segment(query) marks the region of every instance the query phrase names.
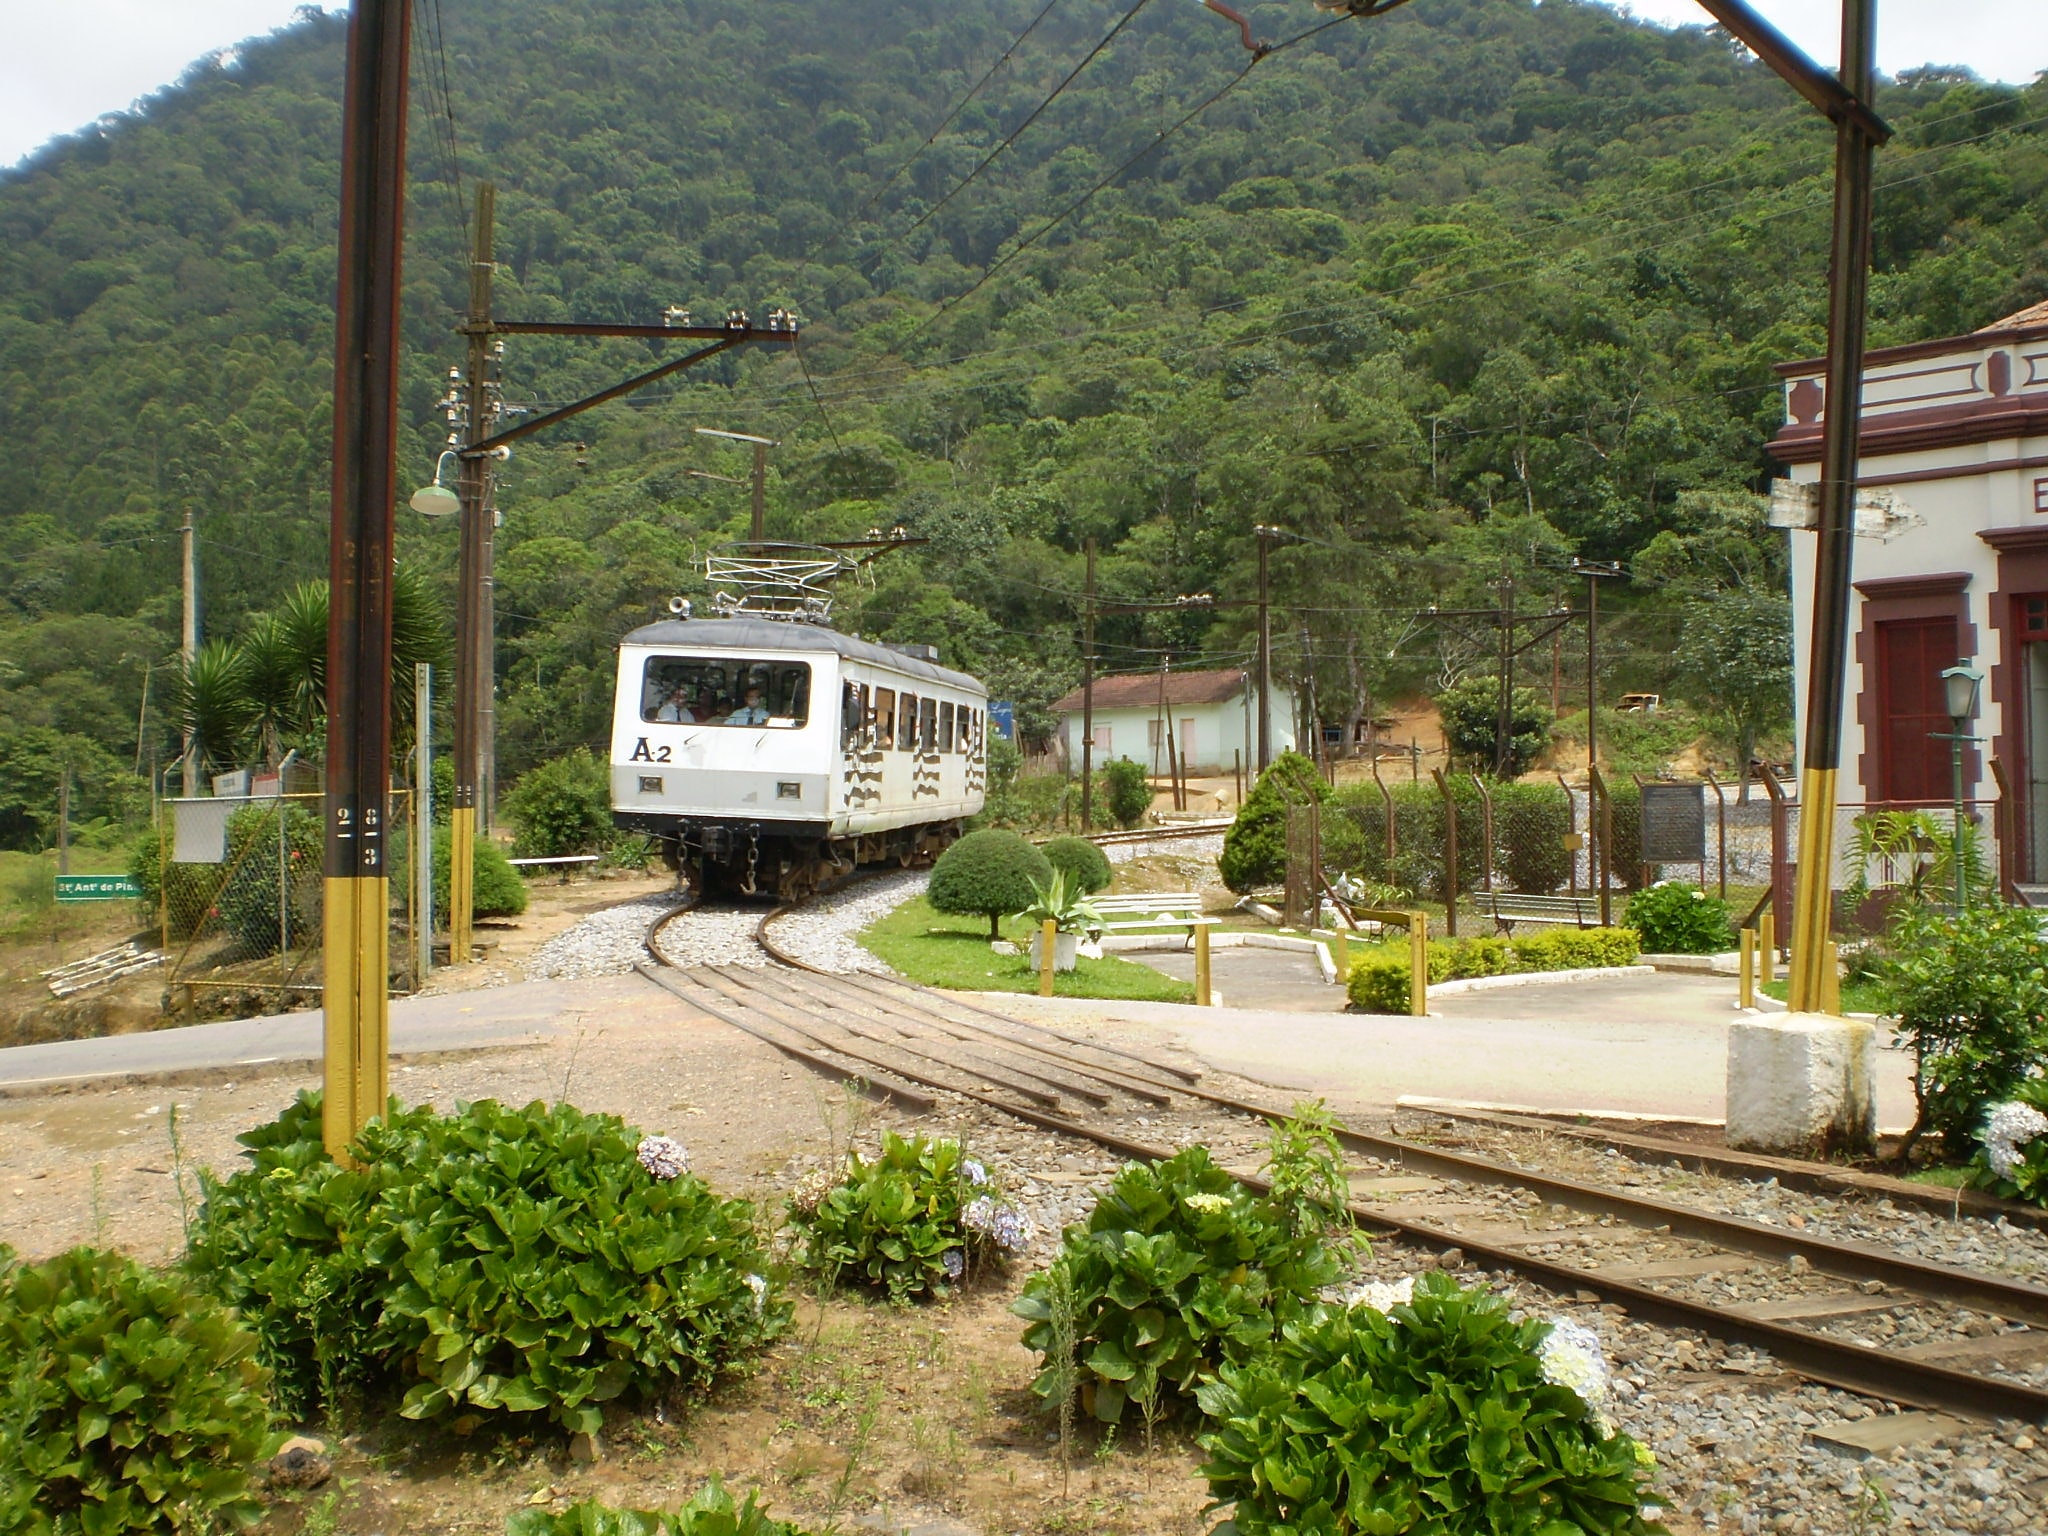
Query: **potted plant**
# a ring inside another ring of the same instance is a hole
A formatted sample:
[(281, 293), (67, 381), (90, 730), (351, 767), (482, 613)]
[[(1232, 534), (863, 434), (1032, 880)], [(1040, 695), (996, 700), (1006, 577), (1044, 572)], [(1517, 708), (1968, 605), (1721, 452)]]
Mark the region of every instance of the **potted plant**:
[(1030, 963), (1035, 970), (1041, 966), (1041, 947), (1044, 923), (1049, 920), (1057, 925), (1054, 949), (1054, 970), (1070, 971), (1076, 968), (1078, 945), (1083, 934), (1103, 923), (1103, 914), (1086, 893), (1070, 881), (1066, 871), (1055, 869), (1046, 883), (1030, 880), (1034, 901), (1017, 915), (1031, 924)]

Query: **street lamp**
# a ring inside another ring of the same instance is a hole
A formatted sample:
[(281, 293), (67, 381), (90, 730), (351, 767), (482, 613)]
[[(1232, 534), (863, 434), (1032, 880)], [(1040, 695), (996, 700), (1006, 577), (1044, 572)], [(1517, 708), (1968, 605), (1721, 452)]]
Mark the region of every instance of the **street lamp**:
[(430, 518), (454, 514), (459, 510), (460, 502), (458, 494), (442, 484), (443, 467), (448, 459), (456, 455), (453, 449), (442, 452), (437, 461), (432, 482), (414, 492), (407, 503), (413, 511)]
[(1948, 739), (1952, 746), (1953, 818), (1951, 856), (1954, 867), (1957, 911), (1961, 913), (1967, 902), (1966, 866), (1963, 847), (1964, 805), (1963, 745), (1980, 739), (1968, 733), (1968, 726), (1977, 711), (1984, 674), (1963, 661), (1940, 673), (1944, 688), (1946, 708), (1952, 725), (1951, 733), (1933, 733), (1936, 739)]

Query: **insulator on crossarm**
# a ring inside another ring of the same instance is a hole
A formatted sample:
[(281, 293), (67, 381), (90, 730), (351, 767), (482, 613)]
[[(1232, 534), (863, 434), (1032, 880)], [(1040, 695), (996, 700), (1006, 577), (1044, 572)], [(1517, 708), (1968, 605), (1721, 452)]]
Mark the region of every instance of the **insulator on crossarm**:
[(744, 309), (735, 308), (728, 311), (725, 320), (725, 325), (728, 330), (747, 330), (750, 326), (750, 317)]
[(664, 323), (669, 326), (678, 327), (686, 327), (692, 324), (691, 312), (689, 308), (679, 305), (668, 305), (664, 311)]

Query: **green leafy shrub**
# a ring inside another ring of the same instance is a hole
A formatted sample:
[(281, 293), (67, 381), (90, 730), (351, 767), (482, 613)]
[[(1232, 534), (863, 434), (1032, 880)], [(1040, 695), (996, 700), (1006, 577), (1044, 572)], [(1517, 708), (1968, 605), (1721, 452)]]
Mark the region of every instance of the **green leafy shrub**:
[(1105, 890), (1112, 882), (1112, 872), (1110, 863), (1100, 847), (1084, 838), (1076, 837), (1053, 838), (1040, 850), (1054, 871), (1066, 874), (1069, 887), (1086, 895)]
[[(525, 881), (512, 865), (502, 847), (487, 837), (477, 837), (473, 842), (473, 915), (478, 917), (518, 915), (527, 909), (530, 895)], [(438, 834), (433, 847), (435, 920), (444, 927), (449, 917), (452, 838)], [(409, 865), (409, 854), (392, 860), (393, 881), (405, 878)]]
[(174, 940), (190, 939), (207, 917), (220, 880), (220, 866), (176, 863), (170, 857), (176, 841), (172, 817), (167, 813), (159, 824), (144, 829), (130, 846), (127, 873), (141, 890), (140, 904), (146, 924), (156, 926), (167, 917), (169, 937)]
[(1633, 965), (1641, 952), (1639, 937), (1632, 928), (1618, 926), (1581, 929), (1552, 928), (1510, 940), (1516, 961), (1513, 971), (1553, 971)]
[(1569, 882), (1573, 871), (1573, 853), (1564, 847), (1563, 838), (1573, 830), (1573, 806), (1562, 785), (1506, 782), (1493, 785), (1496, 872), (1513, 890), (1526, 893), (1550, 893)]
[(686, 1504), (671, 1512), (619, 1509), (591, 1500), (581, 1501), (558, 1513), (538, 1508), (517, 1510), (507, 1521), (506, 1536), (809, 1536), (794, 1524), (770, 1518), (750, 1490), (743, 1505), (738, 1504), (716, 1476)]
[(1891, 933), (1879, 980), (1898, 1019), (1898, 1032), (1915, 1056), (1916, 1120), (1906, 1145), (1929, 1132), (1941, 1138), (1946, 1153), (1960, 1161), (1971, 1156), (1987, 1107), (2010, 1098), (2048, 1054), (2048, 955), (2044, 949), (2036, 910), (1989, 904), (1960, 915), (1910, 910)]
[(247, 1491), (247, 1471), (267, 1449), (270, 1420), (254, 1338), (228, 1311), (175, 1274), (155, 1273), (118, 1254), (78, 1247), (41, 1264), (22, 1265), (0, 1246), (0, 1530), (29, 1536), (117, 1536), (124, 1532), (209, 1532), (222, 1520), (252, 1517), (258, 1507)]
[(521, 857), (549, 857), (602, 852), (614, 838), (609, 767), (583, 746), (537, 766), (523, 774), (501, 802), (504, 814), (515, 830), (515, 853)]
[(1507, 974), (1516, 968), (1512, 947), (1505, 938), (1490, 936), (1475, 936), (1461, 941), (1452, 948), (1451, 971), (1453, 979), (1467, 979)]
[(324, 836), (320, 817), (302, 805), (285, 803), (281, 870), (277, 806), (252, 805), (234, 813), (227, 822), (226, 863), (210, 868), (227, 874), (214, 902), (222, 922), (248, 955), (267, 955), (280, 950), (280, 877), (284, 887), (284, 947), (302, 946), (311, 941), (319, 928), (323, 890)]
[(1033, 883), (1046, 884), (1053, 869), (1043, 853), (1014, 831), (988, 829), (967, 834), (947, 848), (935, 863), (925, 897), (936, 911), (953, 915), (983, 915), (989, 918), (991, 940), (1000, 936), (999, 919), (1023, 910), (1033, 900)]
[(1611, 851), (1608, 861), (1611, 879), (1622, 888), (1633, 892), (1644, 884), (1641, 854), (1641, 790), (1634, 780), (1611, 774), (1605, 777), (1611, 799)]
[[(1463, 771), (1493, 772), (1500, 763), (1498, 755), (1500, 680), (1497, 676), (1470, 676), (1442, 691), (1435, 700), (1452, 761)], [(1509, 735), (1504, 777), (1513, 779), (1527, 770), (1549, 745), (1554, 715), (1534, 688), (1514, 688), (1510, 696)]]
[[(1405, 938), (1363, 951), (1354, 958), (1346, 982), (1349, 1005), (1361, 1012), (1407, 1015), (1409, 1009), (1410, 965), (1410, 945)], [(1453, 979), (1455, 969), (1455, 945), (1434, 940), (1425, 947), (1429, 986)]]
[(1285, 878), (1287, 851), (1287, 805), (1327, 800), (1331, 792), (1313, 763), (1304, 754), (1282, 751), (1258, 778), (1225, 834), (1219, 869), (1226, 886), (1239, 893), (1279, 882)]
[(353, 1150), (358, 1168), (338, 1169), (320, 1150), (319, 1096), (306, 1094), (276, 1123), (245, 1136), (253, 1164), (223, 1183), (208, 1182), (190, 1258), (195, 1272), (254, 1325), (279, 1373), (282, 1399), (302, 1413), (344, 1384), (402, 1387), (405, 1417), (542, 1412), (571, 1430), (596, 1430), (603, 1403), (624, 1394), (708, 1383), (737, 1356), (772, 1338), (786, 1320), (746, 1202), (721, 1200), (680, 1166), (680, 1148), (639, 1134), (614, 1117), (533, 1103), (520, 1111), (482, 1100), (445, 1117), (424, 1108), (394, 1113), (367, 1128)]
[(1734, 947), (1735, 940), (1728, 903), (1707, 895), (1700, 887), (1679, 881), (1662, 881), (1633, 895), (1626, 908), (1626, 924), (1636, 930), (1646, 951), (1661, 954), (1718, 954)]
[(1125, 757), (1118, 757), (1104, 765), (1101, 774), (1107, 809), (1120, 827), (1129, 828), (1137, 827), (1150, 809), (1153, 799), (1153, 790), (1142, 765)]
[[(1149, 1417), (1176, 1409), (1219, 1364), (1266, 1347), (1280, 1324), (1300, 1314), (1320, 1288), (1341, 1273), (1344, 1243), (1331, 1241), (1332, 1212), (1305, 1222), (1289, 1203), (1251, 1194), (1197, 1145), (1162, 1163), (1128, 1165), (1082, 1225), (1068, 1228), (1053, 1268), (1032, 1277), (1013, 1310), (1028, 1321), (1023, 1343), (1042, 1357), (1033, 1391), (1050, 1401), (1076, 1380), (1083, 1406), (1102, 1422), (1117, 1423), (1130, 1403)], [(1072, 1360), (1060, 1359), (1056, 1296), (1072, 1297)], [(1303, 1190), (1316, 1187), (1313, 1174), (1284, 1175)], [(1328, 1149), (1318, 1141), (1313, 1156), (1328, 1158)]]
[(1219, 1531), (1234, 1536), (1334, 1536), (1337, 1532), (1439, 1533), (1443, 1536), (1642, 1536), (1662, 1529), (1645, 1519), (1647, 1454), (1628, 1436), (1610, 1432), (1575, 1390), (1547, 1379), (1540, 1354), (1551, 1324), (1512, 1321), (1505, 1300), (1428, 1273), (1415, 1282), (1412, 1299), (1387, 1313), (1370, 1306), (1320, 1310), (1287, 1324), (1273, 1349), (1224, 1362), (1216, 1378), (1197, 1390), (1213, 1428), (1201, 1438), (1212, 1499), (1234, 1509)]
[(797, 1262), (807, 1269), (886, 1290), (892, 1302), (946, 1293), (980, 1265), (1026, 1248), (1032, 1234), (1029, 1222), (1001, 1200), (984, 1164), (964, 1156), (958, 1141), (883, 1133), (880, 1156), (870, 1161), (850, 1151), (844, 1175), (837, 1184), (811, 1183), (790, 1200), (790, 1221), (798, 1239)]

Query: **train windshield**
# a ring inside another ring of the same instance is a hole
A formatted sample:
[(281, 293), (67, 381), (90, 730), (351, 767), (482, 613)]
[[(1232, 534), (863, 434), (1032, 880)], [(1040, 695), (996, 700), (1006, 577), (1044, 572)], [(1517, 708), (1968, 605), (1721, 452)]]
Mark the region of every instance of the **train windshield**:
[(643, 720), (658, 723), (798, 728), (807, 723), (811, 670), (808, 664), (784, 661), (754, 661), (727, 656), (709, 657), (662, 656), (648, 659), (644, 668), (641, 711)]

